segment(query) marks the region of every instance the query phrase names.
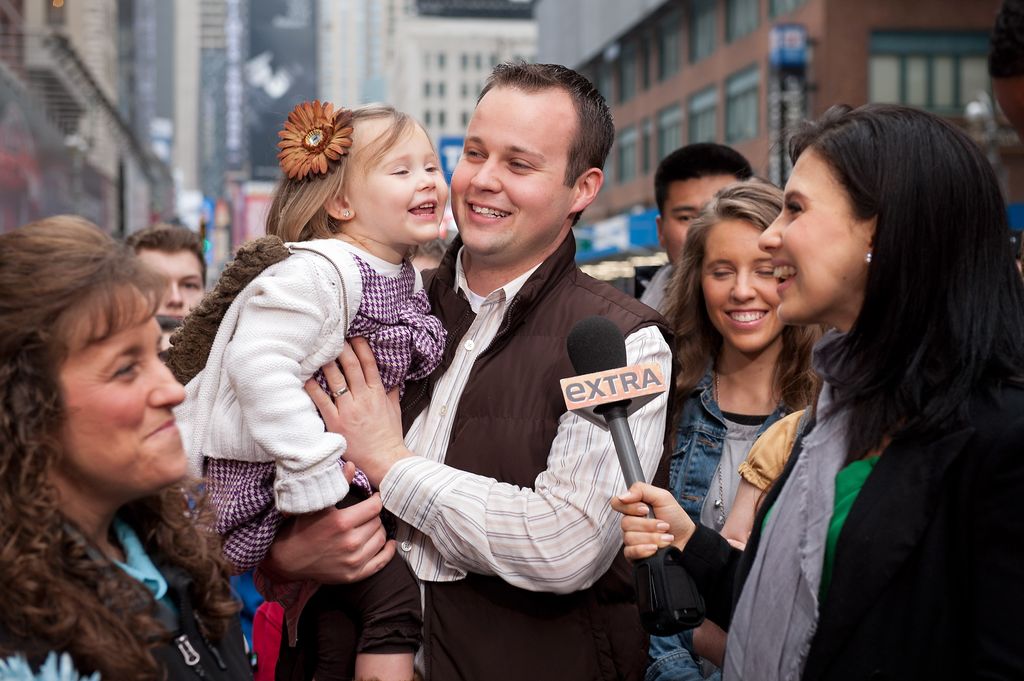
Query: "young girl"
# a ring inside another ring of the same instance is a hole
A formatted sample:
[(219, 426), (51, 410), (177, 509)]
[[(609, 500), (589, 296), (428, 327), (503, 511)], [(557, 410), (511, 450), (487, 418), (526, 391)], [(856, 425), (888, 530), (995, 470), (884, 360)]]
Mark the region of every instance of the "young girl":
[[(432, 315), (418, 275), (406, 258), (412, 247), (436, 238), (448, 193), (434, 148), (422, 127), (405, 115), (385, 106), (367, 106), (350, 111), (315, 101), (295, 107), (281, 133), (279, 161), (286, 176), (279, 185), (268, 216), (267, 232), (288, 242), (289, 256), (264, 270), (237, 295), (221, 321), (203, 370), (188, 383), (181, 418), (187, 427), (194, 474), (206, 474), (227, 557), (239, 572), (257, 566), (264, 558), (284, 515), (311, 513), (338, 504), (351, 492), (340, 462), (346, 446), (344, 436), (328, 432), (302, 386), (315, 373), (326, 391), (326, 383), (317, 369), (337, 357), (347, 337), (364, 336), (374, 351), (385, 386), (402, 388), (405, 380), (423, 377), (438, 365), (444, 346), (444, 331)], [(384, 570), (359, 584), (329, 587), (343, 601), (338, 610), (357, 613), (362, 624), (354, 669), (356, 678), (411, 679), (420, 626), (419, 591), (405, 563), (396, 556)], [(338, 667), (352, 669), (339, 632), (322, 631), (314, 670), (317, 680), (338, 678)], [(298, 612), (311, 593), (310, 588), (286, 590), (286, 613), (293, 642)], [(357, 471), (351, 493), (367, 496), (373, 492), (364, 476)], [(339, 622), (317, 613), (323, 622)]]
[[(693, 520), (721, 532), (739, 482), (738, 467), (761, 432), (789, 411), (806, 406), (813, 394), (816, 382), (809, 368), (811, 346), (818, 335), (807, 328), (785, 327), (775, 312), (779, 301), (769, 256), (758, 248), (758, 239), (782, 209), (782, 191), (767, 183), (755, 180), (735, 184), (721, 190), (689, 228), (681, 262), (670, 285), (667, 315), (678, 339), (676, 350), (681, 369), (675, 384), (683, 401), (678, 422), (676, 446), (670, 464), (670, 489)], [(703, 644), (725, 636), (708, 622), (691, 634), (651, 638), (649, 679), (702, 679), (700, 667), (684, 650), (713, 655), (714, 647)]]

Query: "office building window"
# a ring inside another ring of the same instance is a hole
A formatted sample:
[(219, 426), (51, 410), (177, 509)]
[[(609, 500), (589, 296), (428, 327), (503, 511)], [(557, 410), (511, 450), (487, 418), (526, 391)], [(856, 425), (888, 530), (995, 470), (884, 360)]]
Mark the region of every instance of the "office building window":
[(478, 53), (475, 56), (475, 66), (478, 71), (483, 68), (482, 54)]
[(470, 117), (470, 113), (467, 111), (463, 111), (461, 114), (461, 124), (463, 128), (468, 127)]
[(636, 93), (637, 81), (637, 50), (635, 44), (629, 43), (623, 47), (617, 64), (618, 68), (618, 102), (621, 103), (628, 101), (634, 97)]
[(984, 32), (873, 32), (870, 39), (869, 76), (869, 100), (873, 102), (907, 104), (946, 114), (960, 114), (967, 103), (976, 97), (978, 92), (990, 92), (990, 81), (987, 72), (988, 35)]
[(677, 104), (661, 110), (657, 115), (657, 155), (659, 160), (664, 158), (668, 154), (682, 145), (682, 120), (683, 116), (681, 107)]
[(760, 6), (759, 0), (727, 0), (726, 9), (726, 40), (732, 41), (751, 33), (758, 27)]
[(664, 80), (675, 74), (680, 69), (681, 33), (681, 19), (679, 13), (673, 12), (664, 17), (658, 24), (657, 33), (658, 55), (658, 80)]
[(438, 126), (443, 129), (446, 124), (446, 111), (442, 110), (438, 112)]
[(691, 7), (689, 38), (689, 54), (691, 62), (695, 62), (708, 56), (714, 52), (716, 27), (715, 15), (717, 10), (715, 0), (692, 0)]
[(431, 110), (425, 110), (423, 117), (423, 122), (425, 126), (431, 126), (432, 122)]
[(444, 81), (439, 81), (437, 89), (439, 97), (445, 97), (446, 89), (446, 85)]
[(438, 68), (442, 70), (445, 68), (446, 58), (444, 53), (440, 52), (437, 56), (437, 62)]
[(469, 55), (466, 53), (462, 53), (460, 58), (461, 64), (461, 69), (464, 71), (468, 69), (469, 63)]
[(425, 81), (424, 84), (424, 97), (430, 97), (431, 95), (431, 84), (429, 81)]
[(461, 97), (466, 98), (469, 96), (469, 90), (467, 82), (463, 82), (460, 87), (460, 91)]
[(788, 12), (802, 5), (807, 0), (770, 0), (770, 13), (773, 18), (777, 16)]
[(637, 129), (632, 126), (621, 131), (618, 137), (617, 172), (617, 179), (619, 184), (623, 184), (631, 181), (636, 178), (637, 136)]
[(725, 88), (726, 92), (726, 142), (731, 143), (754, 138), (758, 132), (759, 86), (760, 76), (759, 67), (755, 65), (733, 75), (727, 79)]
[(716, 141), (716, 113), (718, 94), (715, 86), (711, 86), (690, 97), (688, 101), (688, 119), (689, 126), (688, 131), (689, 143), (712, 142)]
[(651, 153), (651, 149), (653, 133), (653, 126), (650, 119), (645, 119), (642, 124), (642, 132), (640, 144), (641, 146), (641, 172), (644, 176), (652, 170)]
[(651, 54), (650, 45), (647, 39), (647, 35), (640, 38), (639, 57), (638, 57), (640, 69), (640, 88), (645, 91), (650, 87), (650, 66)]
[(497, 53), (491, 53), (490, 56), (490, 65), (492, 69), (499, 63), (499, 57)]

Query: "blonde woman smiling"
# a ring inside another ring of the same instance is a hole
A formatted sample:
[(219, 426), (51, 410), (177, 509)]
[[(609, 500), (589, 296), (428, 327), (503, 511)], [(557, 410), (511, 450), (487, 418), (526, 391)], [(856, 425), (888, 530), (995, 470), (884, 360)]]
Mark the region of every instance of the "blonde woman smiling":
[[(788, 412), (805, 407), (815, 390), (815, 379), (809, 368), (811, 347), (817, 336), (815, 330), (784, 326), (777, 313), (779, 301), (769, 255), (758, 248), (758, 240), (782, 209), (782, 191), (772, 185), (755, 179), (721, 189), (690, 227), (680, 264), (671, 283), (667, 313), (677, 339), (676, 354), (681, 370), (676, 380), (677, 393), (683, 401), (677, 424), (676, 444), (670, 465), (670, 489), (693, 521), (721, 532), (739, 484), (738, 468), (759, 434)], [(716, 660), (720, 655), (723, 636), (711, 624), (694, 632), (670, 637), (652, 637), (647, 680), (698, 678), (701, 673), (694, 652)]]

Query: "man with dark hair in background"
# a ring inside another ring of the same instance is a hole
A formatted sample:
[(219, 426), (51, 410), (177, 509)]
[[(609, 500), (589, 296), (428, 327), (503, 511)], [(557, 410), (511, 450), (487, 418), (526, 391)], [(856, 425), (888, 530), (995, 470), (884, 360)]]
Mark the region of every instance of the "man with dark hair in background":
[(664, 306), (666, 289), (675, 265), (679, 261), (690, 222), (699, 215), (703, 208), (716, 193), (725, 186), (752, 176), (751, 166), (745, 158), (730, 147), (712, 143), (696, 143), (676, 149), (662, 160), (655, 173), (655, 198), (659, 213), (656, 220), (659, 243), (668, 255), (669, 262), (652, 277), (640, 299), (644, 303), (661, 312), (666, 311)]
[(147, 265), (164, 275), (168, 284), (157, 313), (163, 333), (161, 351), (169, 348), (168, 339), (171, 332), (202, 299), (204, 293), (207, 270), (202, 243), (197, 233), (183, 226), (167, 224), (158, 224), (129, 234), (125, 241)]
[(993, 90), (1001, 108), (1020, 135), (1024, 138), (1024, 0), (1005, 0), (1001, 8), (992, 31), (988, 63), (989, 73), (992, 78)]
[[(1024, 139), (1024, 0), (1004, 0), (992, 31), (988, 61), (989, 74), (992, 79), (993, 90), (1000, 107), (1023, 141)], [(1017, 231), (1013, 232), (1013, 244), (1018, 267), (1020, 270), (1024, 251), (1024, 232)]]

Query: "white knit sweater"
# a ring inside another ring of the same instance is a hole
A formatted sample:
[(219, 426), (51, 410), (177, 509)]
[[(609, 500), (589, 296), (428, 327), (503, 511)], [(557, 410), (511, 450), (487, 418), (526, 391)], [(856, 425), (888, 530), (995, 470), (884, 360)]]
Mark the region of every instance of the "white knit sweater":
[(221, 322), (204, 370), (186, 385), (186, 401), (175, 410), (189, 455), (191, 474), (201, 476), (203, 457), (276, 463), (275, 499), (278, 510), (288, 514), (309, 513), (331, 506), (348, 494), (348, 485), (338, 461), (347, 446), (343, 436), (327, 432), (303, 385), (317, 369), (339, 355), (347, 330), (358, 309), (362, 294), (361, 275), (347, 244), (331, 238), (288, 244), (293, 255), (265, 270), (238, 294)]

